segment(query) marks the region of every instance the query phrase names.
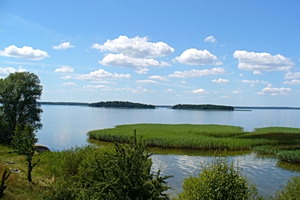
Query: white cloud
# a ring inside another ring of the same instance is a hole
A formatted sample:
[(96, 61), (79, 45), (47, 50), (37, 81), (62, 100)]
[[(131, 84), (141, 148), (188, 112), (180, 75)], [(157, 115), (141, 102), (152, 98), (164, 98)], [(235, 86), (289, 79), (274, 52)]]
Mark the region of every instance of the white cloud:
[(174, 73), (169, 75), (169, 77), (174, 78), (186, 78), (197, 77), (213, 75), (218, 75), (226, 73), (224, 72), (226, 71), (222, 68), (218, 67), (218, 68), (207, 69), (201, 70), (195, 70), (195, 69), (187, 71), (175, 71)]
[(215, 43), (217, 41), (215, 37), (213, 36), (210, 36), (206, 37), (204, 41), (206, 42)]
[(148, 84), (155, 84), (159, 82), (152, 80), (138, 80), (135, 82), (140, 83), (145, 84), (143, 83)]
[(65, 76), (61, 78), (65, 79), (69, 79), (86, 80), (97, 81), (105, 79), (130, 79), (131, 77), (131, 75), (129, 74), (121, 74), (108, 72), (102, 69), (98, 69), (98, 70), (92, 72), (88, 74), (84, 74), (71, 76)]
[(99, 89), (108, 89), (108, 86), (102, 85), (87, 85), (83, 87), (86, 89), (92, 90)]
[(160, 62), (154, 59), (150, 58), (140, 58), (130, 57), (126, 55), (122, 54), (107, 54), (100, 62), (100, 64), (107, 66), (127, 67), (140, 68), (145, 68), (150, 66), (159, 67), (163, 67), (168, 66), (170, 65), (165, 62)]
[(218, 58), (207, 50), (200, 50), (193, 48), (185, 50), (180, 56), (179, 56), (174, 59), (174, 61), (189, 65), (220, 65), (223, 63), (219, 61), (218, 62)]
[(288, 81), (284, 81), (284, 84), (295, 85), (300, 85), (300, 80), (293, 79), (293, 80)]
[(72, 67), (68, 66), (62, 66), (58, 68), (54, 71), (57, 73), (70, 73), (74, 72), (74, 69)]
[(169, 79), (163, 76), (154, 75), (147, 78), (161, 81), (168, 81)]
[(248, 84), (252, 84), (250, 85), (253, 86), (257, 84), (268, 84), (268, 82), (263, 80), (242, 80), (242, 83)]
[(127, 88), (117, 88), (114, 90), (121, 91), (127, 91), (131, 92), (135, 94), (139, 94), (148, 92), (152, 92), (155, 90), (149, 90), (145, 88), (141, 87), (133, 88), (125, 87)]
[(267, 88), (263, 88), (261, 92), (258, 93), (261, 95), (273, 95), (271, 96), (280, 95), (288, 95), (291, 91), (291, 89), (289, 88), (280, 87), (282, 88), (277, 88), (265, 87)]
[(238, 68), (244, 70), (253, 71), (254, 74), (259, 74), (263, 72), (276, 71), (286, 71), (291, 69), (294, 65), (289, 58), (287, 58), (279, 54), (275, 55), (272, 55), (268, 53), (259, 53), (236, 50), (233, 55), (233, 57), (239, 60)]
[(220, 79), (215, 79), (211, 81), (214, 83), (221, 84), (225, 84), (229, 82), (229, 81), (230, 80), (226, 79), (218, 78)]
[(166, 89), (165, 88), (165, 92), (175, 92), (175, 90), (170, 88)]
[(120, 36), (117, 38), (112, 40), (108, 40), (103, 44), (102, 45), (98, 44), (93, 44), (92, 47), (101, 51), (108, 51), (113, 52), (119, 54), (123, 54), (130, 57), (141, 58), (152, 58), (166, 56), (171, 54), (174, 52), (174, 48), (171, 47), (167, 44), (163, 42), (159, 42), (153, 43), (148, 41), (150, 40), (146, 37), (139, 37), (129, 38), (126, 36)]
[(195, 94), (203, 94), (207, 92), (203, 89), (201, 88), (200, 88), (198, 89), (192, 90), (191, 92)]
[(24, 68), (20, 66), (19, 69), (16, 69), (12, 67), (0, 67), (0, 75), (5, 76), (9, 75), (11, 73), (20, 72), (24, 72), (27, 70), (25, 69)]
[(16, 47), (15, 45), (12, 45), (7, 47), (2, 51), (0, 51), (0, 56), (12, 57), (14, 58), (32, 60), (40, 60), (49, 57), (48, 53), (39, 49), (33, 49), (33, 48), (28, 46), (24, 46), (21, 48)]
[(241, 91), (237, 90), (236, 90), (231, 93), (233, 94), (241, 94)]
[(71, 42), (64, 42), (60, 44), (52, 47), (54, 48), (52, 49), (58, 50), (62, 50), (72, 48), (74, 48), (74, 46), (69, 43)]
[(65, 86), (73, 86), (77, 85), (73, 82), (66, 82), (62, 84)]
[(137, 68), (135, 71), (135, 73), (140, 74), (147, 74), (149, 70), (148, 68)]
[(300, 77), (300, 72), (287, 72), (285, 75), (285, 79), (299, 79)]

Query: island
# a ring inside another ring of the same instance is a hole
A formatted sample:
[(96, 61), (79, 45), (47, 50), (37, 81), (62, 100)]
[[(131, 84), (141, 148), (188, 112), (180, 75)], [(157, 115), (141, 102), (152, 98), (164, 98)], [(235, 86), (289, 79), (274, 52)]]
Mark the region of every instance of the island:
[(173, 106), (172, 105), (172, 109), (179, 109), (196, 110), (216, 110), (220, 111), (218, 110), (225, 111), (234, 111), (234, 107), (232, 106), (217, 105), (207, 104), (201, 104), (197, 105), (191, 104), (178, 104)]
[(153, 105), (150, 105), (146, 104), (136, 103), (125, 101), (109, 101), (105, 102), (101, 102), (93, 103), (89, 104), (90, 107), (96, 107), (113, 108), (130, 108), (147, 109), (153, 109), (157, 108)]

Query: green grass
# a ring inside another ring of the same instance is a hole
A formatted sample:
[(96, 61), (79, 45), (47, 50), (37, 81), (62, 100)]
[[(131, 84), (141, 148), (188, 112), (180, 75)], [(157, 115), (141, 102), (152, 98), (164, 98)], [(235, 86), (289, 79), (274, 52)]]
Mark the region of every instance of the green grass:
[[(89, 133), (90, 140), (91, 139), (108, 142), (114, 142), (127, 143), (135, 130), (138, 136), (141, 136), (144, 140), (147, 146), (152, 147), (157, 147), (169, 149), (181, 149), (204, 150), (253, 150), (260, 154), (267, 155), (271, 155), (276, 157), (283, 161), (297, 163), (300, 161), (297, 149), (300, 149), (300, 129), (296, 128), (280, 127), (269, 127), (256, 129), (252, 132), (244, 132), (242, 127), (221, 125), (202, 125), (180, 124), (173, 125), (169, 124), (133, 124), (131, 125), (119, 125), (114, 128), (91, 131)], [(289, 150), (289, 153), (277, 153), (288, 150)], [(292, 150), (297, 152), (295, 153), (290, 152)]]
[(259, 140), (255, 140), (241, 137), (247, 135), (241, 127), (220, 125), (196, 125), (182, 124), (178, 125), (162, 124), (134, 124), (132, 125), (121, 125), (111, 129), (98, 130), (89, 132), (89, 137), (92, 139), (111, 142), (128, 142), (129, 138), (133, 135), (133, 130), (136, 130), (138, 136), (141, 136), (146, 142), (147, 146), (154, 147), (168, 148), (185, 149), (215, 150), (245, 150), (250, 149), (254, 146), (265, 144), (272, 143), (264, 139)]

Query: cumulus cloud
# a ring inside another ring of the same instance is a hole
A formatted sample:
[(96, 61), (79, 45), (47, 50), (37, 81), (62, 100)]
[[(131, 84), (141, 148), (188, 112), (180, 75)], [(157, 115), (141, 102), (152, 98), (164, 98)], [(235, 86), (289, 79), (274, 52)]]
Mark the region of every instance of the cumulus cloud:
[(150, 58), (140, 58), (130, 57), (126, 55), (122, 54), (107, 54), (100, 62), (100, 64), (107, 66), (127, 67), (140, 68), (145, 68), (151, 66), (157, 67), (161, 67), (170, 66), (165, 62), (160, 62), (154, 59)]
[(291, 91), (291, 89), (289, 88), (285, 88), (283, 87), (279, 88), (265, 87), (267, 88), (263, 88), (261, 92), (258, 93), (261, 95), (270, 95), (274, 96), (279, 95), (288, 95)]
[(168, 81), (169, 79), (168, 78), (163, 76), (154, 75), (147, 78), (161, 81)]
[(206, 92), (204, 89), (200, 88), (198, 89), (192, 90), (191, 92), (195, 94), (205, 94)]
[(229, 82), (229, 80), (228, 79), (224, 79), (221, 78), (217, 79), (213, 79), (212, 82), (214, 83), (221, 84), (225, 84)]
[(72, 67), (68, 66), (62, 66), (58, 68), (54, 71), (57, 73), (70, 73), (74, 72), (74, 69)]
[(14, 58), (30, 60), (40, 60), (49, 57), (48, 53), (39, 49), (33, 49), (33, 48), (28, 46), (24, 46), (21, 48), (16, 47), (15, 45), (12, 45), (7, 47), (2, 51), (0, 51), (0, 56), (12, 57)]
[(226, 73), (224, 72), (226, 71), (222, 68), (218, 67), (216, 68), (200, 70), (195, 70), (195, 69), (187, 71), (176, 71), (172, 74), (169, 75), (169, 77), (174, 78), (186, 78), (197, 77), (213, 75), (218, 75)]
[(97, 70), (92, 72), (88, 74), (84, 74), (71, 76), (65, 76), (61, 78), (66, 79), (71, 79), (84, 80), (99, 81), (103, 79), (130, 79), (131, 77), (131, 75), (129, 74), (121, 74), (108, 72), (103, 69), (99, 69)]
[(71, 42), (62, 42), (61, 44), (54, 46), (53, 45), (53, 49), (58, 50), (62, 50), (72, 48), (74, 48), (74, 46), (69, 43)]
[(287, 72), (285, 75), (285, 79), (299, 79), (300, 77), (300, 72)]
[(108, 51), (113, 52), (119, 54), (123, 54), (131, 57), (142, 58), (152, 58), (166, 56), (171, 54), (174, 52), (174, 48), (171, 47), (167, 44), (163, 42), (149, 42), (149, 39), (146, 37), (139, 37), (129, 38), (126, 36), (120, 36), (117, 38), (112, 40), (108, 40), (103, 44), (102, 45), (98, 44), (93, 44), (92, 47), (101, 51)]
[(236, 50), (233, 55), (234, 58), (238, 59), (239, 62), (238, 67), (239, 69), (251, 71), (255, 74), (259, 74), (263, 72), (276, 71), (286, 71), (291, 69), (294, 65), (289, 58), (287, 58), (279, 54), (275, 55), (272, 55), (268, 53), (262, 53), (250, 52), (238, 50)]
[(270, 84), (266, 81), (262, 80), (242, 80), (242, 83), (248, 84), (252, 85), (250, 86), (253, 87), (258, 84)]
[(62, 84), (65, 86), (73, 86), (77, 85), (73, 82), (66, 82)]
[(6, 76), (10, 74), (11, 73), (20, 72), (24, 72), (27, 70), (22, 67), (19, 67), (19, 69), (16, 69), (12, 67), (0, 67), (0, 76)]
[(295, 80), (284, 81), (284, 84), (293, 85), (300, 85), (300, 80), (293, 79)]
[(182, 54), (174, 59), (175, 62), (178, 62), (183, 64), (192, 65), (220, 65), (223, 63), (219, 61), (218, 62), (218, 58), (207, 50), (199, 50), (194, 48), (190, 48), (190, 49), (185, 50)]
[(108, 89), (108, 86), (102, 85), (89, 85), (91, 84), (84, 86), (84, 88), (89, 90), (102, 89)]
[(158, 83), (158, 82), (154, 80), (150, 80), (146, 79), (147, 80), (137, 80), (136, 83), (149, 84), (154, 84)]
[(217, 42), (216, 38), (213, 36), (210, 36), (206, 37), (204, 41), (207, 42), (213, 43)]
[(147, 74), (149, 70), (148, 68), (137, 68), (134, 72), (138, 74)]

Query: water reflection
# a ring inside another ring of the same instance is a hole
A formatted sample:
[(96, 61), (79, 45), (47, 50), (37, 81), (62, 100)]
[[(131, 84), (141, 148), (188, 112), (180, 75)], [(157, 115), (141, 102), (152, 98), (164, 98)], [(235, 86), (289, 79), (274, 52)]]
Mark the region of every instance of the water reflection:
[[(265, 197), (269, 197), (275, 194), (282, 186), (286, 184), (290, 177), (295, 176), (299, 176), (300, 174), (299, 172), (290, 171), (277, 167), (277, 160), (270, 158), (259, 158), (253, 153), (250, 154), (241, 156), (231, 156), (227, 157), (228, 161), (234, 163), (234, 165), (239, 167), (243, 175), (247, 177), (250, 182), (256, 185), (258, 189), (259, 194)], [(208, 156), (199, 156), (177, 155), (159, 155), (157, 154), (152, 156), (153, 162), (153, 171), (161, 170), (162, 175), (171, 175), (175, 176), (168, 180), (168, 183), (173, 190), (168, 191), (174, 196), (183, 191), (182, 190), (182, 184), (184, 179), (190, 176), (197, 176), (201, 171), (205, 165), (211, 163), (214, 159), (214, 157)]]

